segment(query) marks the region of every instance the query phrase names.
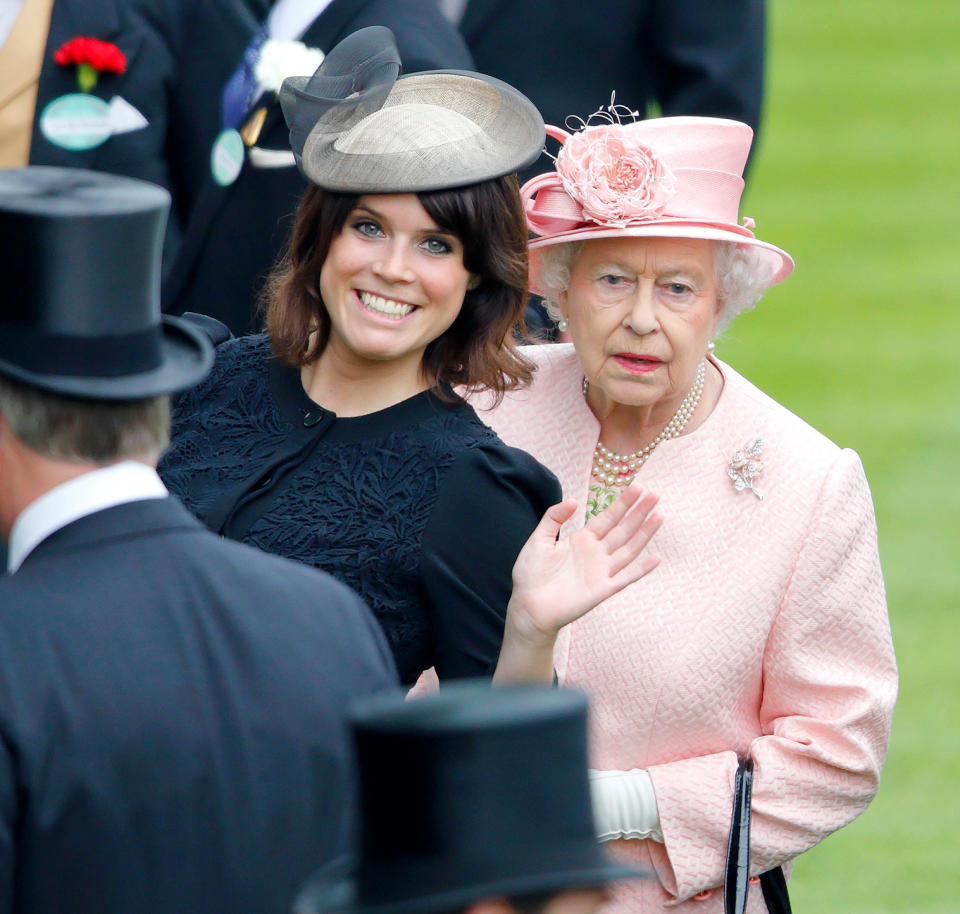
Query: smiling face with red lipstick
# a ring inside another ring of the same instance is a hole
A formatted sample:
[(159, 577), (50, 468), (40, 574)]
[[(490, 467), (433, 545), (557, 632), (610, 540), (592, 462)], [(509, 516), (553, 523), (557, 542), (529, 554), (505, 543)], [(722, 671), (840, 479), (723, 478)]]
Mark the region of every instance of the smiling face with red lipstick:
[[(623, 415), (622, 430), (633, 429), (635, 438), (642, 439), (668, 423), (694, 384), (698, 367), (719, 324), (720, 312), (712, 242), (700, 239), (622, 237), (587, 241), (571, 269), (569, 286), (557, 299), (589, 383), (588, 400), (601, 422), (617, 413)], [(706, 406), (720, 377), (711, 371), (707, 373)]]

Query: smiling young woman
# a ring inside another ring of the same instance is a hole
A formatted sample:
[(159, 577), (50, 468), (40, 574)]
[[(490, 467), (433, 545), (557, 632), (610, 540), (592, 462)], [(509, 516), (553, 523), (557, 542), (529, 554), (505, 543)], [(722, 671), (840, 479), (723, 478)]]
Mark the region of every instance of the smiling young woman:
[[(376, 28), (357, 33), (328, 54), (315, 77), (295, 80), (281, 94), (295, 155), (311, 184), (299, 206), (290, 244), (267, 289), (267, 332), (220, 345), (210, 379), (175, 404), (173, 443), (160, 468), (167, 484), (210, 527), (227, 536), (326, 570), (362, 594), (386, 634), (403, 683), (413, 683), (421, 671), (434, 665), (441, 678), (493, 675), (500, 649), (515, 559), (544, 512), (561, 499), (555, 477), (523, 451), (505, 446), (457, 393), (465, 389), (492, 391), (496, 398), (530, 380), (531, 368), (512, 341), (527, 298), (526, 228), (514, 171), (540, 153), (544, 128), (534, 106), (512, 88), (477, 74), (431, 73), (395, 78), (399, 61), (384, 70), (388, 31)], [(345, 75), (358, 92), (331, 101), (328, 81)]]
[[(267, 326), (275, 355), (302, 369), (306, 390), (351, 400), (341, 405), (351, 411), (370, 405), (385, 406), (432, 387), (444, 398), (451, 386), (504, 392), (529, 382), (531, 366), (520, 354), (511, 333), (523, 311), (527, 292), (526, 231), (515, 177), (509, 175), (460, 188), (403, 194), (357, 195), (310, 187), (299, 208), (291, 245), (268, 290)], [(399, 305), (370, 305), (376, 298)]]

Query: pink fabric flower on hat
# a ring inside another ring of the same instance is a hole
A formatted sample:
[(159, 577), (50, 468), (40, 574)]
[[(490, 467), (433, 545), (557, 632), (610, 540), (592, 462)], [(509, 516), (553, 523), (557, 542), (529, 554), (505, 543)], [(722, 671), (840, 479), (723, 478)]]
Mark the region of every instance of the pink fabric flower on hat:
[(595, 222), (617, 226), (654, 220), (659, 217), (676, 190), (677, 182), (671, 170), (651, 148), (624, 140), (622, 128), (618, 125), (588, 127), (570, 136), (561, 148), (556, 161), (556, 170), (567, 193), (579, 203), (585, 216)]

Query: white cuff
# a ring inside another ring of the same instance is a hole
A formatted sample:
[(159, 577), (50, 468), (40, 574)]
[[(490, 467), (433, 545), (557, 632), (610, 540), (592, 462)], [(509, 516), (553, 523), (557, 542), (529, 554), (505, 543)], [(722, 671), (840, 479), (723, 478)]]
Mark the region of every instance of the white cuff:
[(610, 770), (606, 771), (590, 770), (589, 774), (595, 821), (599, 840), (606, 841), (622, 838), (627, 839), (651, 839), (663, 844), (663, 839), (652, 781), (647, 771), (643, 769), (634, 769), (627, 771)]

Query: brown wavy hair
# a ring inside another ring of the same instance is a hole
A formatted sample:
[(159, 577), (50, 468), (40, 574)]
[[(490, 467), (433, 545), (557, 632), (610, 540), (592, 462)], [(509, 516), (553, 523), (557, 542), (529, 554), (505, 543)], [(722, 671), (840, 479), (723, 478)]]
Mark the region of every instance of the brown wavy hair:
[[(519, 352), (514, 334), (524, 330), (523, 317), (528, 285), (527, 232), (516, 177), (512, 175), (460, 188), (417, 193), (422, 206), (439, 227), (454, 234), (462, 242), (464, 267), (480, 281), (466, 293), (462, 308), (449, 329), (427, 345), (420, 370), (443, 391), (448, 387), (461, 386), (471, 391), (492, 390), (499, 401), (505, 391), (529, 384), (534, 366)], [(320, 293), (320, 272), (333, 240), (339, 235), (361, 196), (332, 192), (310, 185), (299, 204), (289, 246), (265, 287), (266, 325), (275, 355), (296, 367), (308, 364), (320, 357), (330, 337), (330, 319)]]

